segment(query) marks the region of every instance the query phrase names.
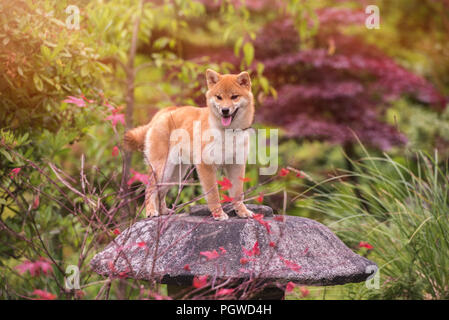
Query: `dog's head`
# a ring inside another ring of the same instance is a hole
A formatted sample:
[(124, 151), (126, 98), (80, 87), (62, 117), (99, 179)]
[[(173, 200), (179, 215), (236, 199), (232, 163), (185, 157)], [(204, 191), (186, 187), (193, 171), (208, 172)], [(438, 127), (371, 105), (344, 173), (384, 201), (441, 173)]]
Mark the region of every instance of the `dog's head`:
[(224, 128), (240, 129), (244, 129), (250, 126), (253, 120), (254, 110), (253, 96), (251, 90), (251, 82), (249, 74), (246, 71), (236, 75), (232, 74), (228, 74), (222, 75), (212, 70), (208, 69), (206, 75), (208, 90), (206, 94), (207, 104), (210, 109), (211, 113), (218, 125)]

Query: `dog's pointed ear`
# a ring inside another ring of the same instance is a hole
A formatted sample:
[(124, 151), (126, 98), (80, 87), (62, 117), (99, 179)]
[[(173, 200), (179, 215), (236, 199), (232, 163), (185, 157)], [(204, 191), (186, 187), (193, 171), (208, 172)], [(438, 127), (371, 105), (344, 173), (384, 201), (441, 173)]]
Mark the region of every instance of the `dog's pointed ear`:
[(241, 72), (241, 73), (237, 75), (237, 81), (240, 86), (244, 87), (249, 90), (250, 90), (251, 86), (251, 82), (249, 74), (245, 71), (246, 72)]
[(209, 69), (207, 69), (206, 72), (206, 77), (208, 89), (212, 88), (220, 79), (221, 77), (221, 75), (213, 70)]

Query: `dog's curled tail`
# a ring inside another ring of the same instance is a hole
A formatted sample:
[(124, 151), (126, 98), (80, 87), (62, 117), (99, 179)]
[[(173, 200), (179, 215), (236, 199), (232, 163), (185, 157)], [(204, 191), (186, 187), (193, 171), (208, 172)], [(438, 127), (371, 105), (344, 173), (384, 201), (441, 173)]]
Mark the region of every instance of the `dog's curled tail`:
[(131, 151), (143, 151), (144, 147), (144, 143), (146, 134), (151, 124), (147, 124), (147, 125), (140, 126), (130, 130), (125, 133), (124, 140), (124, 146), (126, 150)]

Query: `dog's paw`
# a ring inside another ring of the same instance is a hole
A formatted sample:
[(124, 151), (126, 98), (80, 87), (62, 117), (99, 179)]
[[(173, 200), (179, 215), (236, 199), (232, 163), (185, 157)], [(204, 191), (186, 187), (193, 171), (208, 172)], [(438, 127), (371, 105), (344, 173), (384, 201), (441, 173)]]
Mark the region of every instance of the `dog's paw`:
[(250, 210), (245, 207), (244, 207), (239, 210), (236, 211), (237, 215), (242, 218), (250, 218), (254, 216), (254, 213)]
[(146, 217), (149, 218), (156, 217), (160, 215), (159, 211), (155, 210), (150, 210), (152, 211), (147, 210), (146, 213)]
[(218, 221), (223, 221), (229, 219), (229, 217), (222, 209), (221, 211), (214, 213), (213, 214), (213, 218)]

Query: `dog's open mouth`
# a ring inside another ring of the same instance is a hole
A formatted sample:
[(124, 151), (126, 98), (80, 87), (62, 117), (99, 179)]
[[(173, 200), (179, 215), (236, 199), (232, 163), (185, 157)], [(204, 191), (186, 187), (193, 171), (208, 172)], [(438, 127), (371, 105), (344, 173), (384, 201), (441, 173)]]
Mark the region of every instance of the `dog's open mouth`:
[(228, 127), (232, 122), (236, 115), (238, 110), (238, 107), (231, 115), (227, 116), (222, 116), (221, 118), (221, 122), (224, 127)]

